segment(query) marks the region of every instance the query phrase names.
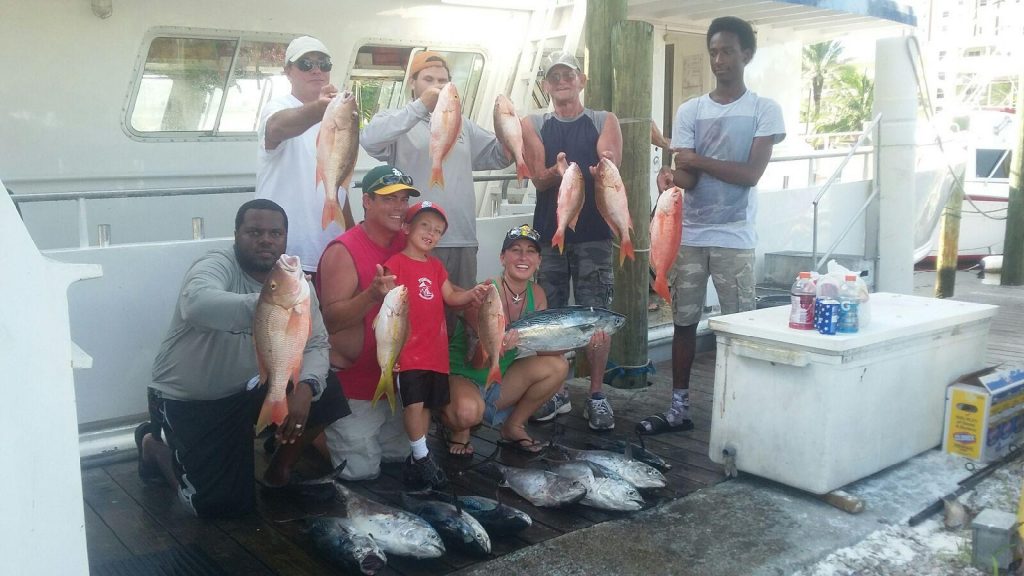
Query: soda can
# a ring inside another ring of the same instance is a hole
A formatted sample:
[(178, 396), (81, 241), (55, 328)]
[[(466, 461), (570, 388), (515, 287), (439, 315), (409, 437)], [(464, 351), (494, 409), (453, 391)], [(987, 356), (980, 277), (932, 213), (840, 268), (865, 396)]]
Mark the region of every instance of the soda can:
[(817, 329), (820, 334), (829, 335), (833, 335), (837, 334), (839, 323), (840, 304), (838, 300), (828, 299), (818, 301), (816, 308), (815, 324)]

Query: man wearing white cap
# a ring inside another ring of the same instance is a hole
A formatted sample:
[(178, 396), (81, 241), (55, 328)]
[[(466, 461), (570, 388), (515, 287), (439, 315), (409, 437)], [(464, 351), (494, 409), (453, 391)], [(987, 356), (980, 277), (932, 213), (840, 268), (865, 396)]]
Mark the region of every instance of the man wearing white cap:
[[(318, 261), (326, 245), (343, 231), (333, 222), (324, 230), (321, 226), (324, 192), (316, 184), (316, 142), (322, 118), (328, 104), (338, 91), (330, 82), (331, 60), (327, 47), (318, 39), (303, 35), (293, 40), (286, 50), (284, 72), (291, 85), (290, 93), (276, 95), (263, 107), (258, 128), (258, 168), (256, 188), (256, 198), (269, 198), (284, 208), (292, 225), (289, 230), (288, 247), (292, 254), (299, 255), (304, 271), (315, 274)], [(344, 196), (338, 199), (344, 206)]]
[[(573, 53), (557, 51), (545, 57), (543, 88), (552, 100), (554, 112), (530, 115), (522, 120), (525, 157), (537, 194), (533, 225), (542, 238), (551, 240), (557, 227), (556, 210), (558, 191), (569, 162), (576, 162), (584, 176), (585, 200), (575, 230), (566, 230), (564, 253), (548, 244), (542, 246), (538, 282), (544, 289), (550, 307), (556, 308), (568, 305), (570, 285), (577, 305), (608, 308), (613, 297), (612, 232), (596, 208), (594, 175), (591, 170), (605, 157), (619, 166), (622, 156), (622, 137), (618, 119), (613, 113), (585, 108), (580, 97), (587, 79)], [(602, 332), (597, 332), (585, 349), (590, 369), (590, 394), (583, 413), (593, 430), (610, 430), (615, 424), (613, 411), (602, 390), (603, 377), (609, 354), (609, 337)], [(534, 414), (534, 420), (545, 421), (571, 411), (568, 394), (564, 387)]]

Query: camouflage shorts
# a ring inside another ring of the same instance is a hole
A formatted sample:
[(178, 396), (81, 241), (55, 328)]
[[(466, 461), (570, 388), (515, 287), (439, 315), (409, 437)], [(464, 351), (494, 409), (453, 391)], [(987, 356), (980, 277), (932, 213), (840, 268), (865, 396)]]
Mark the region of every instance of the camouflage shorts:
[(543, 246), (541, 253), (542, 258), (537, 281), (545, 291), (549, 308), (556, 308), (568, 305), (569, 299), (570, 279), (572, 284), (575, 303), (579, 305), (608, 308), (611, 304), (614, 286), (614, 279), (612, 265), (612, 245), (610, 241), (595, 241), (566, 245), (564, 254), (559, 254), (558, 250), (549, 246)]
[(680, 249), (672, 271), (673, 322), (680, 326), (694, 325), (700, 321), (705, 303), (708, 279), (712, 279), (720, 302), (722, 315), (755, 309), (754, 268), (754, 250), (735, 249), (714, 247), (696, 247), (683, 245)]

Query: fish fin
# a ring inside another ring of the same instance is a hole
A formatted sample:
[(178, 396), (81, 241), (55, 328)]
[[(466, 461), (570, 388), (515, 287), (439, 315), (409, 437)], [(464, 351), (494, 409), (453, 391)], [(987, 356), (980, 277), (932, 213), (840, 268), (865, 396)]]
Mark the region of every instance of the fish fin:
[(667, 278), (659, 274), (656, 278), (653, 287), (656, 293), (664, 299), (666, 303), (671, 304), (671, 296)]
[(322, 228), (324, 231), (332, 221), (338, 222), (344, 230), (344, 221), (343, 221), (340, 208), (336, 202), (331, 202), (325, 193), (321, 222)]
[(627, 255), (631, 260), (635, 260), (635, 255), (633, 245), (628, 233), (627, 233), (621, 241), (620, 248), (620, 268), (623, 264)]
[(270, 401), (269, 398), (263, 403), (256, 425), (256, 436), (260, 435), (271, 423), (281, 425), (288, 414), (288, 408), (286, 399), (282, 399), (278, 401)]
[(564, 232), (560, 227), (554, 234), (552, 238), (552, 247), (558, 247), (560, 254), (564, 253)]
[(572, 220), (568, 223), (568, 227), (574, 231), (575, 233), (577, 223), (578, 223), (580, 213), (576, 214)]
[(393, 375), (390, 369), (382, 370), (380, 379), (371, 402), (371, 407), (375, 407), (378, 400), (383, 397), (387, 398), (393, 414), (395, 410), (395, 396), (394, 392)]
[(429, 184), (429, 188), (438, 187), (444, 190), (444, 176), (442, 167), (440, 162), (438, 162), (432, 167)]
[(501, 375), (499, 363), (496, 360), (492, 362), (490, 370), (487, 377), (487, 382), (485, 386), (485, 390), (490, 388), (494, 383), (501, 384)]
[(523, 159), (519, 159), (516, 164), (517, 174), (517, 179), (520, 180), (531, 179), (531, 174), (528, 166)]
[[(269, 381), (269, 371), (267, 368), (263, 358), (258, 347), (256, 347), (256, 355), (258, 368), (259, 380), (260, 385), (261, 384)], [(255, 337), (254, 340), (255, 343)]]

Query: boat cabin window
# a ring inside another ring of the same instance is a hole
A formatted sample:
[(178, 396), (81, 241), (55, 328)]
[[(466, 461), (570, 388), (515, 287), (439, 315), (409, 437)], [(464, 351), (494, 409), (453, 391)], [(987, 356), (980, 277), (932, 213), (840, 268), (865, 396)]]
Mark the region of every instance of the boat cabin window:
[(353, 92), (358, 96), (363, 126), (379, 111), (401, 108), (411, 100), (411, 85), (407, 81), (407, 73), (411, 60), (416, 53), (428, 49), (435, 51), (444, 57), (448, 64), (452, 82), (457, 86), (465, 115), (472, 115), (484, 64), (484, 55), (474, 52), (443, 50), (432, 47), (421, 47), (374, 45), (365, 45), (359, 48), (350, 77)]
[(162, 138), (227, 138), (250, 137), (255, 134), (261, 108), (273, 95), (291, 89), (283, 73), (283, 62), (288, 39), (272, 40), (248, 38), (243, 35), (206, 37), (191, 34), (155, 33), (149, 39), (145, 60), (132, 88), (126, 119), (129, 134), (141, 139)]

